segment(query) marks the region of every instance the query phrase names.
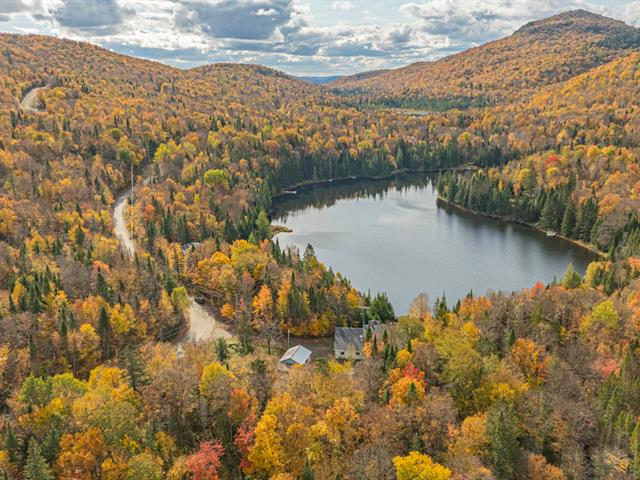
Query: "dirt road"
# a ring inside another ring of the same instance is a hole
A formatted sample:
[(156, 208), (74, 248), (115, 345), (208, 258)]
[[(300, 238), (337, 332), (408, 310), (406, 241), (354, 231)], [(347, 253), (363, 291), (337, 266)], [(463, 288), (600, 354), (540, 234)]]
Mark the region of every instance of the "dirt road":
[[(232, 336), (222, 323), (217, 321), (213, 315), (204, 307), (198, 304), (193, 297), (189, 296), (189, 300), (188, 315), (189, 323), (187, 332), (177, 345), (179, 351), (183, 343), (191, 341), (205, 341), (217, 338), (224, 338), (229, 340)], [(132, 191), (128, 190), (118, 197), (114, 207), (114, 232), (116, 236), (120, 241), (123, 247), (130, 257), (133, 257), (135, 250), (135, 245), (128, 229), (128, 219), (124, 213), (129, 205), (128, 200)]]
[(42, 112), (37, 106), (38, 92), (48, 87), (37, 87), (30, 90), (23, 98), (20, 104), (20, 108), (24, 111), (33, 113)]

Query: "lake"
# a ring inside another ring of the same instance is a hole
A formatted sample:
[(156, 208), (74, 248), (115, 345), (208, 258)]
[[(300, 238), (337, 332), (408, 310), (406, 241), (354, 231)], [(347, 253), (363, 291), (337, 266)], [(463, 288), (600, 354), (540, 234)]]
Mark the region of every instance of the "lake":
[(470, 292), (481, 295), (489, 290), (509, 292), (532, 286), (538, 281), (548, 283), (561, 278), (570, 262), (581, 275), (595, 255), (568, 242), (525, 227), (463, 212), (445, 205), (437, 206), (437, 192), (430, 176), (405, 174), (388, 180), (361, 180), (345, 183), (317, 186), (274, 199), (273, 222), (290, 228), (293, 233), (280, 233), (277, 238), (282, 247), (295, 246), (303, 253), (308, 243), (313, 246), (319, 260), (346, 276), (359, 291), (386, 292), (398, 315), (406, 313), (413, 299), (421, 292), (427, 293), (431, 302), (445, 293), (450, 306)]

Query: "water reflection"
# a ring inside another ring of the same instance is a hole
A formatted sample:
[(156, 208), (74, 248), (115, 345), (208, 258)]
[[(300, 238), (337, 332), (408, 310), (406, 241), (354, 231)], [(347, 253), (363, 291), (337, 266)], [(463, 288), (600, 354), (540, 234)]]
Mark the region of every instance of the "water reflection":
[(527, 228), (463, 212), (445, 205), (438, 206), (431, 175), (401, 175), (389, 180), (337, 183), (305, 189), (297, 194), (275, 199), (273, 221), (291, 228), (294, 232), (278, 235), (281, 246), (293, 245), (302, 250), (311, 242), (319, 259), (351, 279), (355, 287), (363, 291), (386, 291), (398, 312), (405, 313), (412, 299), (420, 292), (427, 292), (433, 300), (444, 292), (449, 300), (454, 301), (466, 295), (470, 289), (477, 293), (483, 293), (489, 289), (509, 291), (531, 286), (537, 281), (549, 282), (563, 274), (570, 261), (578, 271), (584, 272), (593, 255), (557, 238), (551, 238)]

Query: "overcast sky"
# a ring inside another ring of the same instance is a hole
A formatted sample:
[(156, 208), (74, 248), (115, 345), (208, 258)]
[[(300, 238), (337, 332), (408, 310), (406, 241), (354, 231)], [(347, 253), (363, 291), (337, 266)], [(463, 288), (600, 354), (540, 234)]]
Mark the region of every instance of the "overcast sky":
[(330, 75), (401, 66), (415, 61), (433, 59), (510, 34), (524, 23), (570, 9), (582, 8), (617, 18), (640, 27), (640, 0), (424, 0), (0, 0), (0, 31), (15, 33), (39, 33), (93, 42), (118, 52), (160, 61), (184, 68), (220, 61), (264, 64), (297, 75)]

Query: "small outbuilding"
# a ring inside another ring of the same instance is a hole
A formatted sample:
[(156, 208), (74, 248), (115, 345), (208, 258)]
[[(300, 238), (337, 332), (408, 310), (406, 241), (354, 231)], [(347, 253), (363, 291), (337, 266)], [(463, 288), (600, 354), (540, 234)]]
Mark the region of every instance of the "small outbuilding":
[(290, 367), (297, 365), (303, 365), (307, 363), (310, 359), (312, 352), (308, 349), (301, 345), (297, 345), (288, 349), (284, 355), (280, 359), (280, 364), (285, 366)]

